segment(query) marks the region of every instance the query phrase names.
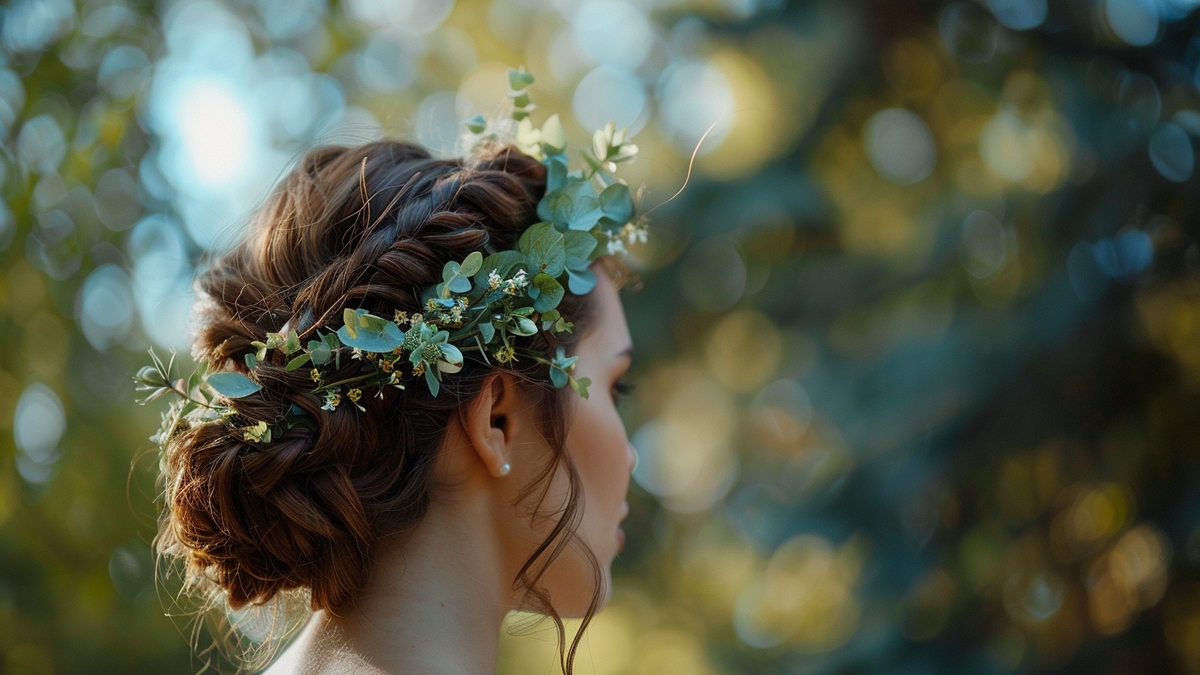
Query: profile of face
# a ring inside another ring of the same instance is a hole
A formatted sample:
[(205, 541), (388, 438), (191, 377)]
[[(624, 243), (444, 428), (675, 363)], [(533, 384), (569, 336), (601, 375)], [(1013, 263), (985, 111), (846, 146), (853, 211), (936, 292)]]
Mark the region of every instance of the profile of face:
[[(616, 287), (607, 273), (599, 272), (593, 300), (596, 304), (593, 321), (578, 343), (575, 377), (591, 379), (589, 398), (573, 396), (568, 410), (566, 450), (579, 473), (583, 496), (583, 514), (578, 531), (579, 539), (597, 557), (603, 576), (603, 599), (606, 603), (611, 593), (611, 563), (624, 544), (624, 532), (618, 527), (629, 511), (626, 494), (636, 458), (617, 408), (623, 378), (632, 360), (632, 341)], [(585, 611), (591, 585), (591, 570), (576, 548), (572, 548), (560, 560), (560, 568), (552, 567), (547, 580), (557, 608), (565, 616), (581, 616)]]
[[(601, 266), (595, 266), (599, 282), (589, 296), (591, 317), (575, 348), (575, 377), (591, 379), (586, 399), (566, 390), (565, 420), (566, 424), (565, 453), (577, 470), (579, 511), (575, 538), (550, 565), (540, 583), (547, 590), (555, 610), (565, 618), (585, 615), (598, 582), (601, 586), (601, 601), (606, 604), (611, 592), (611, 564), (625, 541), (619, 526), (629, 511), (625, 498), (636, 458), (616, 406), (632, 356), (632, 342), (615, 283)], [(506, 573), (511, 579), (561, 519), (570, 486), (566, 465), (561, 462), (546, 486), (545, 499), (538, 488), (528, 495), (529, 485), (541, 487), (542, 473), (554, 452), (539, 426), (538, 411), (515, 387), (498, 384), (482, 391), (466, 414), (466, 435), (475, 452), (472, 461), (493, 499), (492, 517), (498, 522)], [(600, 579), (582, 547), (590, 551), (599, 567)], [(502, 464), (509, 464), (512, 472), (503, 476)]]

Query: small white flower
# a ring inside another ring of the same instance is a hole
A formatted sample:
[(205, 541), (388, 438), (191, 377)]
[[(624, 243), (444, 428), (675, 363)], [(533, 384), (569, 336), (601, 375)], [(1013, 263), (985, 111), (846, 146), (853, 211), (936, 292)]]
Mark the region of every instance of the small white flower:
[(490, 290), (496, 290), (501, 285), (502, 281), (497, 269), (493, 269), (488, 276), (488, 284)]
[(623, 240), (616, 238), (610, 238), (607, 244), (607, 252), (609, 255), (613, 255), (626, 252), (625, 242)]

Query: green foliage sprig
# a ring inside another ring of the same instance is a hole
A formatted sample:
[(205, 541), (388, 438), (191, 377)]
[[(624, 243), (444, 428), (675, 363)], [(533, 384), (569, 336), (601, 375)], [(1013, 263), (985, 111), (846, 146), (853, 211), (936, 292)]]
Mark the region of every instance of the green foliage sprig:
[[(547, 190), (536, 209), (540, 220), (522, 234), (516, 248), (484, 256), (479, 250), (443, 266), (442, 282), (424, 289), (420, 314), (397, 310), (390, 319), (373, 315), (363, 308), (346, 308), (337, 330), (315, 328), (303, 343), (295, 328), (270, 334), (242, 356), (248, 375), (233, 371), (209, 372), (205, 363), (185, 380), (172, 377), (174, 355), (165, 363), (151, 351), (152, 363), (134, 377), (140, 390), (151, 392), (140, 402), (144, 404), (170, 392), (180, 397), (163, 416), (163, 425), (153, 439), (164, 444), (178, 429), (196, 421), (235, 418), (233, 400), (254, 394), (262, 388), (252, 377), (261, 363), (283, 364), (288, 372), (307, 367), (313, 383), (310, 393), (323, 398), (323, 410), (334, 411), (347, 401), (360, 410), (363, 393), (373, 389), (381, 399), (387, 386), (405, 390), (405, 381), (422, 379), (432, 395), (439, 395), (443, 376), (460, 371), (468, 354), (487, 363), (510, 364), (525, 358), (547, 366), (552, 385), (560, 389), (568, 386), (586, 399), (590, 380), (573, 376), (576, 357), (567, 357), (560, 346), (550, 355), (522, 345), (521, 339), (540, 333), (570, 333), (574, 325), (557, 310), (568, 289), (577, 296), (589, 293), (598, 281), (589, 264), (600, 256), (625, 252), (627, 244), (646, 241), (646, 218), (635, 218), (635, 199), (626, 184), (615, 177), (616, 166), (635, 157), (638, 149), (613, 122), (593, 134), (591, 148), (579, 151), (586, 167), (570, 170), (566, 134), (556, 114), (535, 128), (530, 119), (533, 106), (526, 88), (535, 81), (531, 73), (510, 69), (508, 76), (517, 147), (547, 167)], [(311, 423), (300, 408), (294, 405), (281, 422), (254, 421), (239, 428), (247, 442), (268, 443), (291, 427)], [(476, 145), (500, 140), (501, 134), (489, 120), (478, 116), (464, 122)], [(341, 372), (348, 359), (361, 363), (357, 374), (331, 381), (331, 372)]]

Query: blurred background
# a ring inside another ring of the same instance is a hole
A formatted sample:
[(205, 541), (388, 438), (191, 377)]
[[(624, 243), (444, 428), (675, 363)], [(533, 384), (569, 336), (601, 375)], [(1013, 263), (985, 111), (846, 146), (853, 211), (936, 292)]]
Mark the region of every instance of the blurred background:
[[(534, 121), (558, 111), (576, 145), (609, 119), (629, 128), (642, 153), (622, 175), (648, 185), (646, 206), (664, 201), (682, 185), (693, 146), (715, 120), (688, 189), (653, 215), (651, 242), (633, 252), (642, 283), (625, 297), (638, 354), (624, 416), (640, 457), (613, 602), (592, 627), (577, 672), (585, 675), (1200, 673), (1200, 236), (1194, 138), (1200, 134), (1200, 27), (1192, 0), (824, 0), (180, 0), (175, 2), (14, 0), (0, 7), (0, 614), (0, 673), (200, 673), (209, 659), (192, 651), (192, 621), (164, 618), (174, 589), (155, 585), (149, 541), (154, 534), (156, 449), (148, 439), (165, 404), (135, 405), (131, 379), (149, 346), (187, 350), (191, 276), (204, 257), (237, 241), (249, 213), (303, 150), (322, 142), (358, 143), (385, 135), (414, 139), (441, 154), (453, 151), (462, 118), (495, 111), (505, 98), (505, 67), (523, 64), (536, 75)], [(552, 673), (556, 658), (552, 630), (502, 638), (500, 674)]]

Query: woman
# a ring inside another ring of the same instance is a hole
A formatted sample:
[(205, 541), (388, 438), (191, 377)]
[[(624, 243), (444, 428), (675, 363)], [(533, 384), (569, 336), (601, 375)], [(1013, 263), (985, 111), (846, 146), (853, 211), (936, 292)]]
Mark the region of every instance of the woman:
[[(610, 597), (612, 560), (623, 544), (624, 498), (635, 459), (616, 407), (633, 349), (617, 291), (619, 274), (606, 255), (629, 236), (632, 208), (606, 201), (584, 184), (609, 179), (603, 168), (566, 177), (562, 144), (518, 148), (490, 142), (468, 159), (439, 160), (409, 143), (380, 142), (354, 148), (322, 147), (308, 153), (254, 218), (249, 238), (214, 262), (198, 281), (202, 309), (193, 352), (215, 372), (176, 382), (167, 365), (139, 375), (143, 384), (186, 394), (162, 431), (165, 496), (157, 548), (185, 563), (193, 589), (234, 609), (266, 603), (289, 594), (305, 593), (314, 615), (267, 673), (493, 673), (501, 623), (509, 610), (532, 609), (554, 618), (564, 667), (570, 673), (579, 636), (566, 649), (560, 617), (592, 617)], [(582, 204), (605, 203), (588, 231), (562, 193)], [(619, 153), (624, 139), (609, 132), (609, 154)]]

